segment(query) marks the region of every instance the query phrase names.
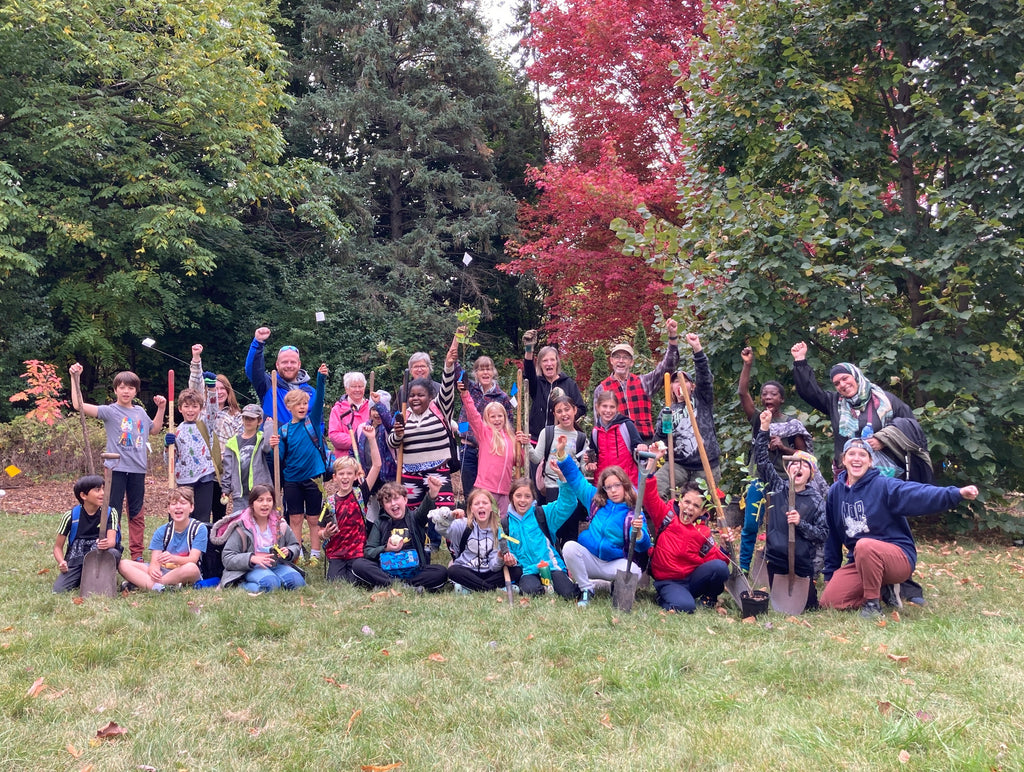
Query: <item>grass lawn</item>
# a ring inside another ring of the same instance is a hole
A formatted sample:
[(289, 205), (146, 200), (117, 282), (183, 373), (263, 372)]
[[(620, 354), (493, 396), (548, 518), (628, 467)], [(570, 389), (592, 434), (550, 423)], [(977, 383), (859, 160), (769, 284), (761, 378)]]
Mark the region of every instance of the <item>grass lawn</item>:
[[(619, 614), (602, 595), (585, 611), (563, 601), (541, 599), (509, 609), (498, 594), (419, 596), (408, 590), (374, 594), (317, 578), (303, 591), (251, 598), (241, 591), (192, 590), (76, 602), (50, 593), (56, 571), (51, 554), (56, 515), (0, 515), (1, 554), (28, 558), (2, 570), (0, 628), (0, 770), (226, 770), (394, 768), (464, 770), (878, 769), (951, 770), (1024, 770), (1024, 551), (997, 541), (922, 544), (919, 571), (930, 603), (877, 624), (848, 613), (818, 612), (793, 621), (772, 613), (751, 624), (730, 613), (665, 614), (644, 591), (631, 614)], [(95, 737), (109, 721), (126, 731), (110, 740)]]

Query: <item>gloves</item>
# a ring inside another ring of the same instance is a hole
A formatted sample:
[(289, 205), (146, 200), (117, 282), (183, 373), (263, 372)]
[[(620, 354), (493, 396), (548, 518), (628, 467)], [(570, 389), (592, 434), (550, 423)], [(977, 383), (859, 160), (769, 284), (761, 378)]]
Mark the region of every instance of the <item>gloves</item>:
[(176, 441), (176, 435), (173, 433), (167, 433), (164, 440), (165, 442), (165, 447), (169, 447), (175, 445)]

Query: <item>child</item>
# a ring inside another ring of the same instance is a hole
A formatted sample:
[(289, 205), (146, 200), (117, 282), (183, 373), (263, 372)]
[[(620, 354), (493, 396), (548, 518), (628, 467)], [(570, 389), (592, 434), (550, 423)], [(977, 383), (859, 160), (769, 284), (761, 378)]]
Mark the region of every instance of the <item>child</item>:
[(522, 574), (518, 581), (521, 592), (528, 595), (536, 595), (545, 591), (541, 573), (541, 563), (546, 564), (553, 590), (561, 597), (576, 600), (580, 593), (579, 588), (569, 577), (564, 564), (550, 536), (575, 509), (578, 503), (572, 489), (566, 486), (560, 491), (559, 500), (543, 506), (535, 501), (530, 482), (527, 478), (521, 478), (513, 482), (510, 493), (510, 507), (508, 511), (509, 535), (509, 547), (521, 568)]
[(704, 513), (704, 497), (697, 483), (689, 483), (684, 490), (677, 516), (674, 508), (659, 497), (656, 486), (647, 485), (644, 498), (645, 509), (658, 525), (658, 535), (652, 555), (650, 566), (659, 605), (666, 610), (693, 613), (699, 600), (707, 608), (714, 608), (729, 576), (728, 559), (715, 542), (707, 525), (700, 521)]
[[(580, 502), (588, 512), (592, 513), (589, 527), (580, 533), (578, 541), (567, 541), (562, 551), (567, 569), (582, 591), (577, 606), (586, 607), (594, 593), (594, 578), (612, 581), (619, 570), (626, 570), (629, 532), (635, 521), (639, 521), (641, 531), (636, 540), (635, 552), (646, 553), (651, 545), (651, 539), (642, 512), (634, 519), (636, 492), (624, 470), (615, 466), (605, 468), (598, 477), (596, 487), (586, 480), (574, 460), (565, 455), (565, 438), (558, 438), (558, 466), (567, 481), (563, 484), (571, 487)], [(629, 570), (639, 576), (642, 570), (635, 561)]]
[(596, 463), (587, 466), (596, 476), (607, 467), (618, 466), (625, 471), (635, 486), (638, 481), (638, 470), (633, 453), (639, 447), (646, 451), (646, 446), (642, 445), (640, 436), (633, 421), (619, 411), (617, 394), (613, 391), (603, 391), (598, 395), (595, 410), (597, 418), (591, 436), (591, 445), (596, 453)]
[(273, 484), (271, 472), (266, 462), (266, 457), (272, 451), (260, 426), (263, 416), (261, 408), (256, 404), (247, 404), (241, 412), (242, 428), (240, 433), (230, 438), (225, 444), (223, 458), (222, 490), (231, 498), (232, 513), (239, 512), (246, 508), (248, 495), (254, 485), (261, 484), (270, 486)]
[(149, 566), (127, 560), (120, 560), (119, 571), (126, 581), (121, 587), (128, 590), (136, 588), (161, 592), (167, 587), (193, 584), (203, 578), (199, 564), (208, 544), (208, 529), (206, 525), (191, 517), (194, 509), (194, 493), (193, 488), (182, 486), (170, 491), (168, 498), (167, 509), (169, 520), (154, 532), (149, 545), (151, 553)]
[[(515, 569), (513, 578), (517, 579), (521, 574), (515, 556), (510, 552), (501, 555), (499, 540), (501, 528), (497, 502), (492, 493), (481, 488), (474, 488), (467, 498), (467, 517), (455, 520), (449, 527), (447, 537), (452, 547), (453, 560), (448, 568), (448, 577), (455, 585), (456, 592), (486, 591), (496, 589), (504, 585), (503, 565)], [(504, 414), (504, 407), (497, 406)]]
[(302, 552), (295, 535), (276, 509), (276, 497), (272, 486), (255, 485), (248, 496), (249, 507), (230, 524), (223, 552), (224, 573), (221, 582), (222, 588), (237, 584), (251, 594), (261, 594), (282, 588), (297, 589), (305, 586), (304, 574), (293, 563)]
[(119, 560), (122, 552), (120, 541), (120, 517), (117, 511), (108, 507), (108, 525), (106, 534), (99, 534), (104, 487), (103, 478), (98, 475), (86, 475), (77, 480), (73, 489), (78, 504), (64, 515), (56, 536), (53, 552), (60, 573), (53, 587), (53, 593), (67, 592), (80, 587), (84, 556), (93, 549), (112, 550)]
[(327, 580), (332, 581), (342, 579), (353, 584), (360, 582), (350, 569), (353, 562), (363, 556), (368, 531), (365, 513), (380, 471), (381, 461), (376, 443), (372, 441), (376, 430), (371, 423), (366, 423), (359, 430), (372, 439), (368, 443), (372, 456), (371, 466), (364, 479), (358, 462), (354, 456), (344, 456), (334, 461), (334, 479), (335, 493), (328, 498), (319, 523), (320, 529), (319, 535), (324, 545), (324, 550), (327, 561)]
[(367, 539), (363, 557), (352, 562), (351, 571), (361, 583), (374, 587), (391, 585), (397, 578), (412, 586), (434, 592), (443, 588), (447, 581), (447, 571), (443, 566), (429, 564), (424, 544), (428, 514), (441, 490), (444, 481), (438, 475), (429, 475), (427, 479), (426, 493), (414, 514), (407, 515), (408, 491), (401, 483), (391, 482), (384, 484), (378, 493), (381, 510), (380, 516)]
[[(801, 577), (814, 577), (815, 556), (824, 543), (828, 531), (825, 514), (825, 500), (811, 483), (817, 472), (817, 459), (811, 454), (804, 451), (796, 451), (792, 454), (797, 460), (789, 462), (788, 470), (792, 475), (795, 494), (795, 509), (788, 510), (789, 479), (778, 474), (769, 454), (769, 434), (773, 417), (773, 410), (767, 409), (760, 413), (760, 429), (754, 443), (754, 454), (760, 478), (763, 482), (768, 501), (765, 556), (771, 585), (777, 574), (788, 574), (788, 536), (790, 523), (795, 524), (795, 574)], [(818, 602), (815, 584), (812, 580), (809, 585), (806, 609), (817, 609)]]
[(481, 415), (469, 390), (461, 378), (458, 385), (465, 413), (477, 445), (476, 487), (489, 492), (494, 496), (500, 517), (504, 519), (509, 503), (509, 493), (515, 466), (523, 459), (523, 453), (516, 440), (515, 432), (509, 420), (507, 411), (502, 403), (493, 401), (486, 404)]
[(311, 548), (307, 565), (311, 568), (320, 566), (320, 540), (318, 518), (323, 503), (323, 477), (326, 471), (323, 439), (315, 427), (322, 424), (323, 403), (328, 367), (323, 362), (318, 370), (316, 388), (313, 400), (302, 389), (294, 389), (285, 394), (284, 401), (290, 413), (290, 422), (280, 427), (278, 434), (269, 437), (270, 448), (280, 447), (284, 493), (285, 512), (296, 538), (301, 542), (303, 517), (309, 526)]
[(178, 486), (191, 488), (194, 493), (195, 510), (194, 518), (204, 523), (211, 524), (213, 500), (221, 457), (218, 437), (215, 433), (211, 435), (209, 426), (199, 418), (203, 408), (202, 396), (191, 388), (181, 391), (178, 400), (178, 407), (183, 419), (176, 432), (166, 434), (165, 443), (168, 447), (172, 445), (176, 447), (174, 470), (175, 481)]
[[(555, 398), (553, 408), (554, 424), (546, 427), (540, 432), (537, 443), (529, 452), (538, 503), (554, 503), (559, 495), (559, 486), (562, 478), (558, 471), (556, 455), (558, 440), (566, 438), (566, 452), (581, 463), (587, 448), (586, 435), (575, 427), (577, 412), (576, 405), (570, 397), (564, 395)], [(579, 532), (579, 524), (587, 514), (581, 506), (577, 506), (560, 527), (552, 532), (557, 547), (561, 549), (567, 541), (576, 539)], [(529, 436), (524, 431), (516, 436), (524, 448), (529, 446)]]
[(133, 560), (142, 562), (145, 521), (143, 511), (146, 473), (148, 464), (146, 436), (158, 434), (161, 430), (166, 406), (166, 398), (159, 395), (152, 397), (158, 408), (154, 419), (150, 420), (144, 409), (133, 404), (141, 385), (138, 375), (127, 371), (118, 373), (112, 380), (117, 402), (109, 405), (100, 406), (84, 403), (75, 378), (83, 372), (83, 366), (76, 362), (68, 369), (72, 376), (72, 406), (87, 416), (103, 420), (107, 438), (106, 451), (119, 454), (119, 459), (104, 462), (112, 471), (109, 499), (111, 508), (122, 511), (122, 503), (127, 495), (129, 522), (129, 550)]

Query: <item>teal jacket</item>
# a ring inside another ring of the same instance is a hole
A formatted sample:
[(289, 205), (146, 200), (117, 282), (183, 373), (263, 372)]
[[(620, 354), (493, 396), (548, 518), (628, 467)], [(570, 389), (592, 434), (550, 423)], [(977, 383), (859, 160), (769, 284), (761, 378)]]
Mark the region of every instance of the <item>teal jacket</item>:
[(557, 550), (545, 534), (537, 520), (537, 510), (540, 508), (545, 517), (548, 532), (554, 534), (564, 524), (574, 511), (577, 503), (576, 494), (567, 486), (561, 486), (558, 498), (554, 503), (542, 508), (535, 501), (525, 514), (519, 515), (512, 507), (508, 509), (509, 548), (522, 568), (524, 575), (539, 574), (538, 563), (544, 560), (549, 564), (551, 571), (566, 571), (565, 566)]

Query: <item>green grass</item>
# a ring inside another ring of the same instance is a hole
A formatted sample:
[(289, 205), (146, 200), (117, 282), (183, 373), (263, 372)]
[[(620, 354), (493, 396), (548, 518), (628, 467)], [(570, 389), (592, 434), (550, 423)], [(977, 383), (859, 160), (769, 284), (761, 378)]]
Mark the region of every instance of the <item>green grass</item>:
[[(0, 516), (0, 545), (7, 556), (28, 551), (25, 563), (0, 572), (3, 611), (0, 624), (0, 768), (15, 770), (133, 770), (145, 765), (161, 770), (357, 769), (402, 762), (401, 769), (530, 770), (1024, 769), (1024, 609), (1021, 592), (1024, 551), (998, 544), (922, 545), (921, 575), (930, 603), (880, 627), (853, 614), (826, 612), (805, 615), (807, 627), (770, 614), (755, 624), (704, 610), (692, 616), (664, 614), (644, 592), (630, 615), (616, 613), (603, 596), (585, 610), (548, 598), (510, 609), (495, 594), (379, 597), (345, 585), (327, 585), (320, 576), (304, 591), (252, 598), (239, 591), (196, 591), (88, 600), (80, 605), (49, 592), (55, 573), (50, 552), (56, 516)], [(128, 730), (116, 741), (89, 742), (109, 720)], [(26, 694), (38, 677), (47, 687), (35, 698)]]

